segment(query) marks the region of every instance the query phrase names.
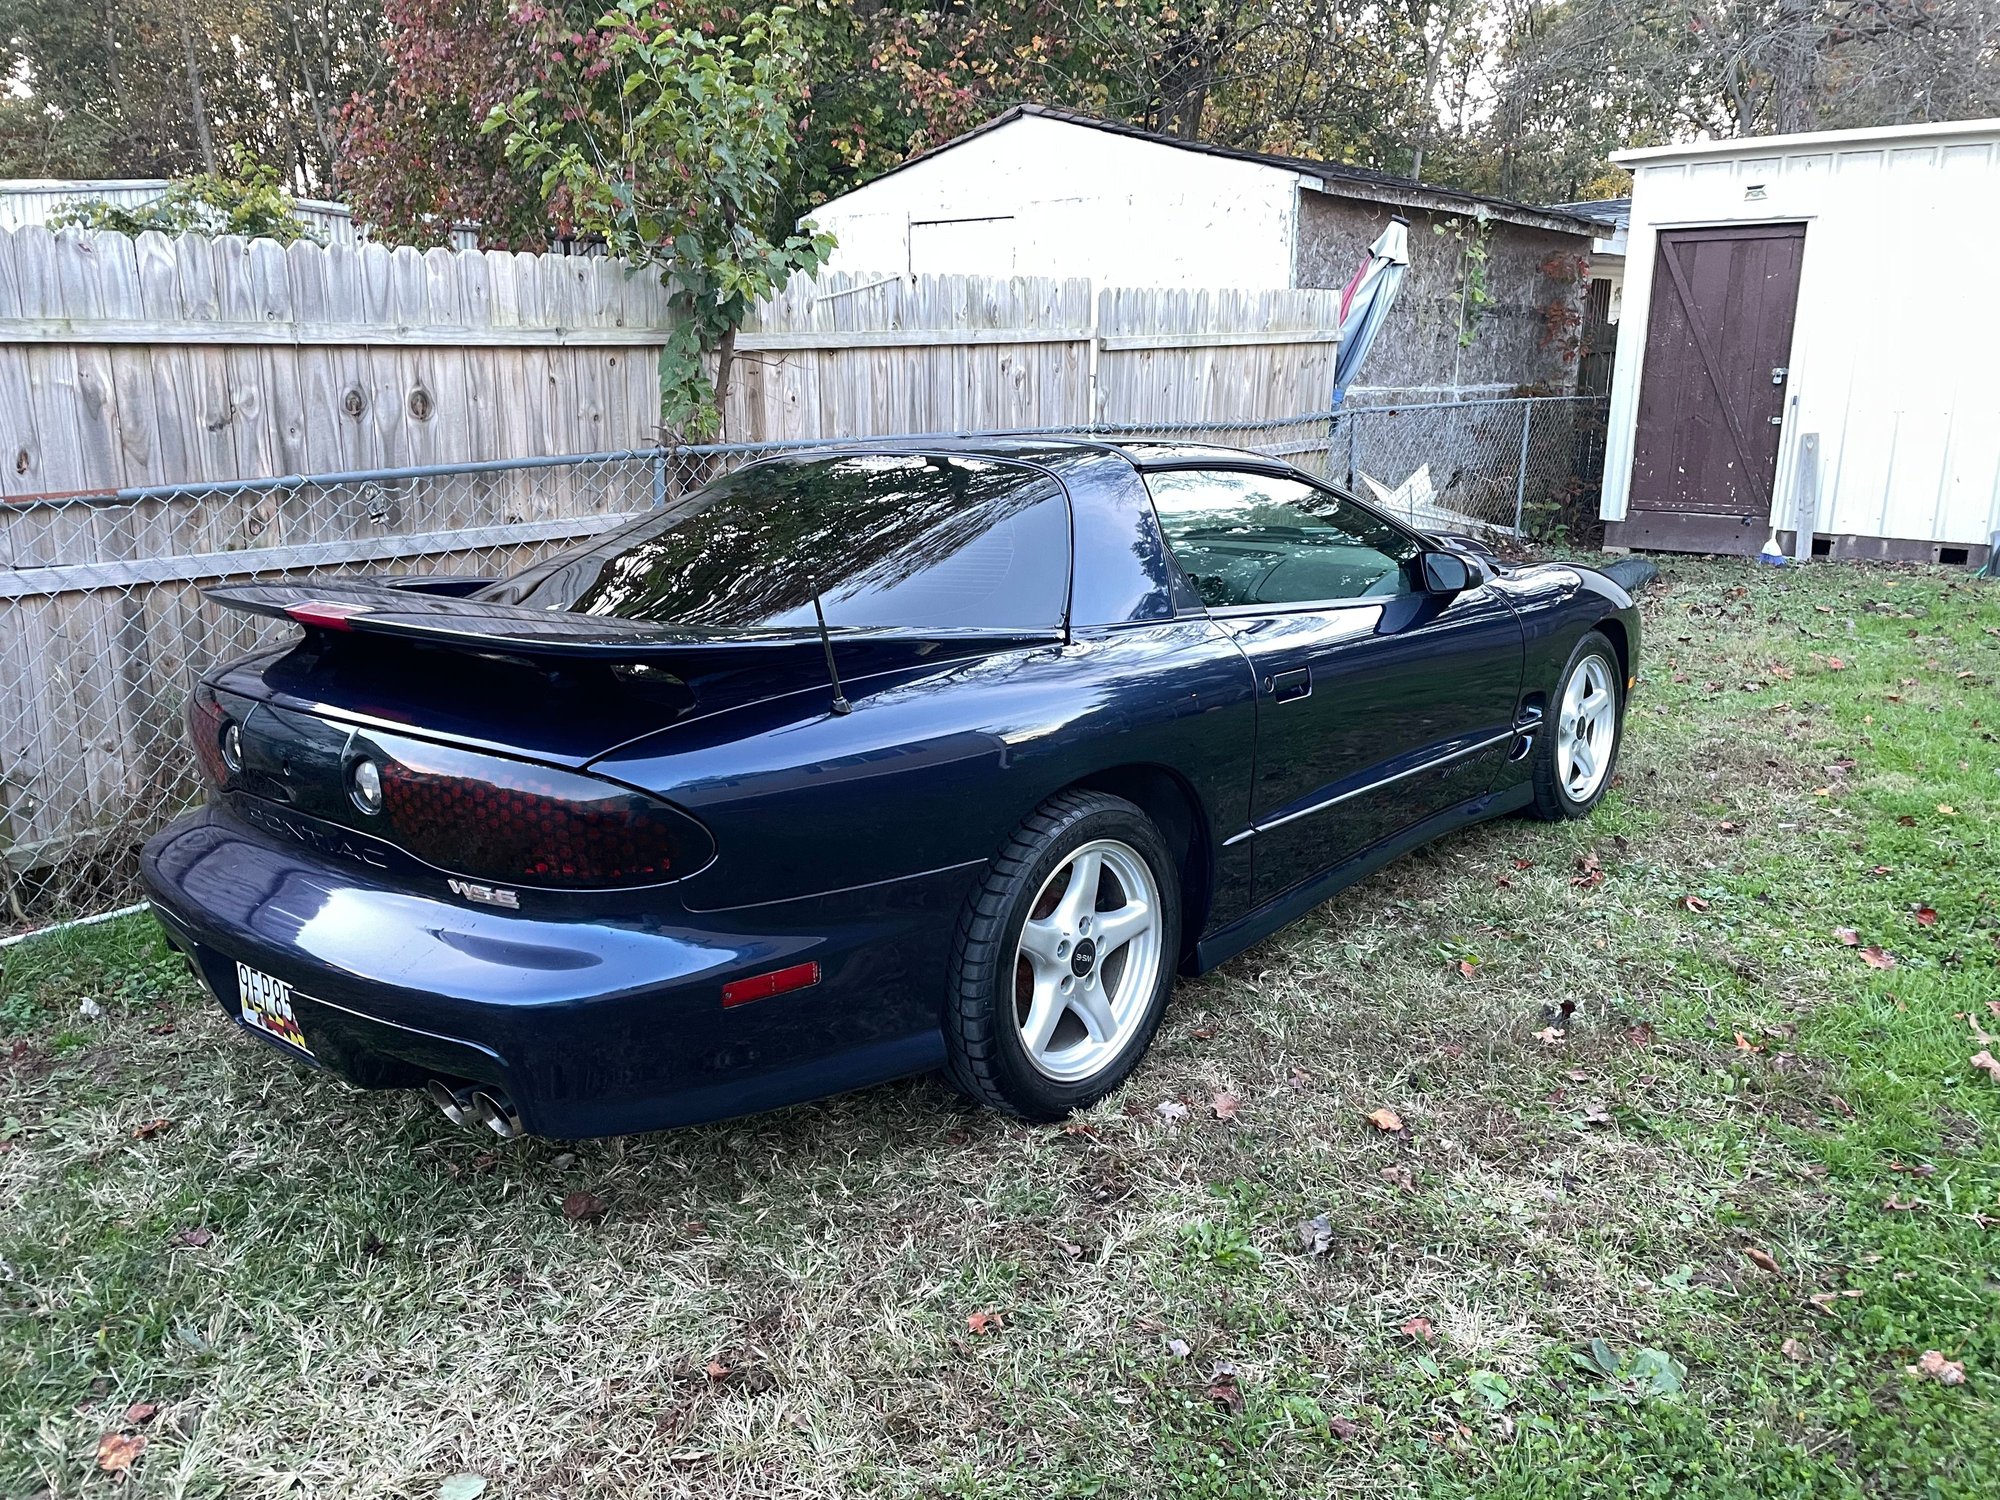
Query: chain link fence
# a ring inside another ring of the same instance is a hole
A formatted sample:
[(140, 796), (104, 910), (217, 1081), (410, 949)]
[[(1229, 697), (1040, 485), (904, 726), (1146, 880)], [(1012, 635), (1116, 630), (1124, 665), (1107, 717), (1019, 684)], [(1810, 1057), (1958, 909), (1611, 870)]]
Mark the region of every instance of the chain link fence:
[[(20, 929), (115, 908), (137, 899), (137, 847), (199, 795), (196, 775), (182, 720), (190, 684), (214, 665), (279, 639), (289, 627), (205, 605), (200, 591), (219, 582), (438, 572), (499, 578), (607, 530), (752, 458), (821, 444), (711, 446), (247, 481), (0, 502), (0, 928)], [(1360, 493), (1423, 528), (1535, 534), (1563, 514), (1593, 513), (1602, 434), (1602, 400), (1525, 399), (1360, 409), (1265, 422), (1094, 429), (1099, 436), (1223, 444), (1278, 456)]]

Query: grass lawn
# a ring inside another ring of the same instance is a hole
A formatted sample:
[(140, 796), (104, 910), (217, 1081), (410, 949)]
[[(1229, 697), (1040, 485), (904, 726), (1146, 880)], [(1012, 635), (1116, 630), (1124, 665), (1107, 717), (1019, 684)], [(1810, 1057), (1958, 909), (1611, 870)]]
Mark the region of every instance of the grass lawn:
[(1926, 570), (1673, 563), (1647, 603), (1649, 631), (1619, 784), (1591, 822), (1554, 827), (1509, 820), (1430, 847), (1178, 994), (1151, 1058), (1122, 1093), (1066, 1128), (1031, 1128), (970, 1111), (926, 1080), (721, 1126), (610, 1142), (487, 1144), (411, 1095), (365, 1095), (288, 1067), (205, 1007), (143, 920), (7, 949), (0, 991), (0, 1495), (112, 1493), (99, 1442), (135, 1495), (471, 1496), (551, 1495), (986, 1496), (2000, 1496), (2000, 1082), (1970, 1061), (2000, 1032), (2000, 586)]

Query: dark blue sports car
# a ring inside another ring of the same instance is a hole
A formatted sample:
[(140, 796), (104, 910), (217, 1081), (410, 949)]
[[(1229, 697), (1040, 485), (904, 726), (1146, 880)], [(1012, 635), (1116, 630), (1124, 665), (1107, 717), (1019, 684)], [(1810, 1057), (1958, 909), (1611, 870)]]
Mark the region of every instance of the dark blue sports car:
[(1156, 1031), (1176, 973), (1204, 972), (1404, 851), (1461, 825), (1521, 809), (1552, 820), (1587, 814), (1611, 778), (1639, 636), (1633, 600), (1607, 576), (1574, 565), (1502, 566), (1473, 542), (1422, 535), (1280, 462), (1228, 450), (1103, 442), (988, 439), (884, 445), (757, 462), (514, 578), (253, 585), (213, 590), (217, 603), (296, 622), (296, 641), (216, 670), (194, 693), (191, 740), (214, 795), (147, 845), (143, 869), (159, 919), (231, 1017), (278, 1048), (365, 1087), (426, 1087), (452, 1118), (567, 1138), (731, 1117), (939, 1067), (980, 1102), (1042, 1121), (1098, 1100), (1132, 1072)]

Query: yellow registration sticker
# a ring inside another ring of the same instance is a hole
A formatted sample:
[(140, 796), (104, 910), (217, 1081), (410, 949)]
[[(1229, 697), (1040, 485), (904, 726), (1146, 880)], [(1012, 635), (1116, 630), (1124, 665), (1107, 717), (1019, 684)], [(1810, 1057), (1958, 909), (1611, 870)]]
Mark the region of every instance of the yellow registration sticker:
[(296, 1019), (292, 1003), (292, 988), (288, 983), (239, 962), (236, 967), (239, 986), (240, 1014), (245, 1024), (280, 1040), (308, 1055), (312, 1055)]

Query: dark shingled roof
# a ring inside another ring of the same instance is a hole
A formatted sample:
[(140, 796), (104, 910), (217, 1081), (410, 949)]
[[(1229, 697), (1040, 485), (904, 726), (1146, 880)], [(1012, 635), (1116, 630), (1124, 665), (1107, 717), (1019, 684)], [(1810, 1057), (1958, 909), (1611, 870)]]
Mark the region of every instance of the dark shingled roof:
[(869, 181), (874, 182), (947, 151), (971, 139), (1028, 116), (1093, 129), (1175, 149), (1299, 173), (1319, 179), (1332, 194), (1439, 212), (1484, 215), (1495, 219), (1569, 233), (1595, 235), (1597, 227), (1592, 216), (1446, 188), (1368, 168), (1301, 157), (1248, 151), (1178, 138), (1076, 112), (1026, 102), (1011, 107), (964, 134), (921, 153)]

